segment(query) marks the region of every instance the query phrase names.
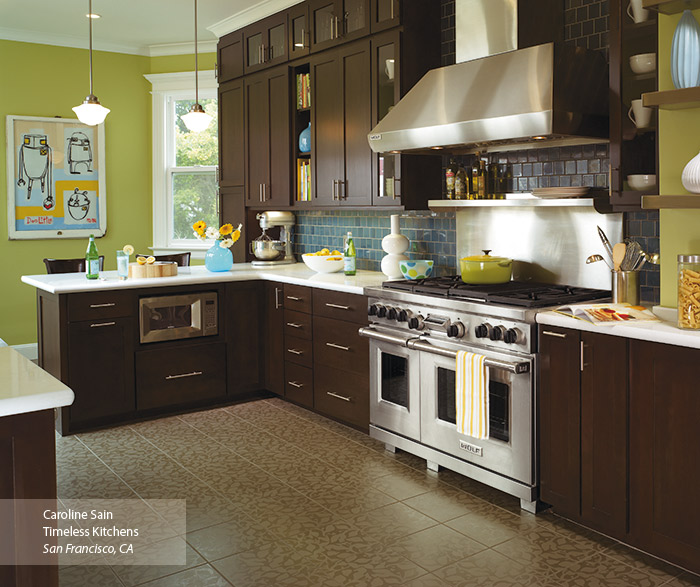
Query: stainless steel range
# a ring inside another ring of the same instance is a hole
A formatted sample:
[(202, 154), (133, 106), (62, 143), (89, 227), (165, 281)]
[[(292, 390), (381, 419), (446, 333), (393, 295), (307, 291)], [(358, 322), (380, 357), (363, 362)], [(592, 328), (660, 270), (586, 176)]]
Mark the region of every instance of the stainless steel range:
[[(537, 392), (537, 333), (534, 316), (539, 309), (575, 302), (609, 297), (610, 291), (512, 281), (503, 285), (476, 286), (464, 284), (458, 276), (412, 281), (386, 281), (381, 288), (368, 288), (370, 325), (360, 330), (360, 334), (370, 339), (370, 435), (384, 442), (389, 450), (401, 449), (426, 459), (428, 468), (436, 471), (442, 466), (521, 498), (521, 508), (535, 512), (538, 499), (535, 425)], [(486, 365), (489, 370), (489, 439), (480, 440), (459, 434), (456, 428), (455, 375), (455, 356), (460, 349), (486, 355)]]

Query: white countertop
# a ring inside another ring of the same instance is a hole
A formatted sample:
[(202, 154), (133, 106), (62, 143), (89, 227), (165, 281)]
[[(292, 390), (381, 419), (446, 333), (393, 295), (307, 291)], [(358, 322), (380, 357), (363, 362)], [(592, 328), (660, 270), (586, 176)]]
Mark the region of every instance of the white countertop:
[(569, 328), (582, 331), (593, 332), (634, 339), (700, 349), (700, 331), (679, 329), (676, 325), (676, 319), (677, 313), (675, 308), (654, 307), (653, 311), (662, 320), (658, 322), (617, 323), (610, 325), (595, 325), (587, 321), (569, 317), (552, 311), (537, 313), (536, 320), (539, 324)]
[(49, 409), (70, 405), (74, 400), (74, 394), (71, 389), (13, 349), (9, 347), (2, 347), (0, 351), (0, 379), (3, 383), (0, 387), (0, 417)]
[(357, 294), (362, 294), (365, 287), (378, 286), (388, 278), (381, 272), (358, 270), (356, 276), (345, 276), (343, 272), (328, 274), (315, 273), (302, 263), (271, 267), (255, 268), (250, 264), (235, 264), (231, 271), (219, 272), (210, 272), (203, 266), (179, 267), (177, 276), (145, 279), (128, 279), (120, 282), (116, 271), (101, 271), (99, 280), (87, 280), (84, 273), (48, 274), (22, 276), (22, 282), (51, 293), (59, 294), (118, 289), (145, 288), (227, 282), (234, 281), (266, 280)]

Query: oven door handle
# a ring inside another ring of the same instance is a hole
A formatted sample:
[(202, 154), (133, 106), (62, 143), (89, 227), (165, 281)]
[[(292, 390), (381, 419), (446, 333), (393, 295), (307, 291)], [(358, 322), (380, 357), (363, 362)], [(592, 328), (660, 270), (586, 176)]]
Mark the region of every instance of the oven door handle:
[[(519, 374), (528, 373), (530, 370), (530, 362), (511, 362), (494, 359), (486, 358), (484, 364), (488, 367), (500, 369), (508, 371), (512, 373)], [(424, 341), (414, 339), (407, 342), (408, 348), (424, 351), (443, 356), (453, 358), (457, 357), (457, 351), (436, 346)]]
[(362, 327), (358, 332), (360, 336), (405, 347), (407, 346), (407, 339), (403, 337), (394, 336), (388, 333), (381, 332), (371, 327)]

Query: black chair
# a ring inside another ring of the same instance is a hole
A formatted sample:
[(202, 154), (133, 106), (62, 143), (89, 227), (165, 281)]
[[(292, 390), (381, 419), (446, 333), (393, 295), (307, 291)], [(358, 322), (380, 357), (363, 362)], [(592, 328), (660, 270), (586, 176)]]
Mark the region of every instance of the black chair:
[[(191, 252), (186, 252), (182, 253), (163, 255), (159, 255), (154, 257), (156, 261), (169, 262), (176, 262), (180, 266), (190, 266)], [(147, 254), (145, 255), (135, 255), (138, 256), (142, 256), (146, 257), (151, 256)]]
[[(67, 259), (54, 259), (44, 258), (43, 260), (48, 274), (53, 274), (79, 272), (86, 272), (86, 267), (85, 258)], [(99, 270), (103, 271), (104, 256), (100, 255), (99, 258)]]

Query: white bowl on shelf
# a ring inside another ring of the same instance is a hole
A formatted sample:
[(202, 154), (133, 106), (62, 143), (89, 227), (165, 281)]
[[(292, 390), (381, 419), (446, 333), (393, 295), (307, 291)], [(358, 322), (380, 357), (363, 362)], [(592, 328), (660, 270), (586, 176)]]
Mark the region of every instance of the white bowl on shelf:
[(654, 72), (656, 68), (656, 53), (645, 53), (631, 56), (629, 61), (631, 69), (635, 74), (642, 74)]
[(627, 175), (627, 182), (631, 190), (644, 191), (652, 189), (656, 186), (656, 175), (640, 174)]
[(318, 273), (334, 273), (342, 270), (344, 265), (342, 256), (336, 255), (329, 255), (321, 256), (307, 253), (302, 255), (302, 258), (305, 264), (312, 270)]

